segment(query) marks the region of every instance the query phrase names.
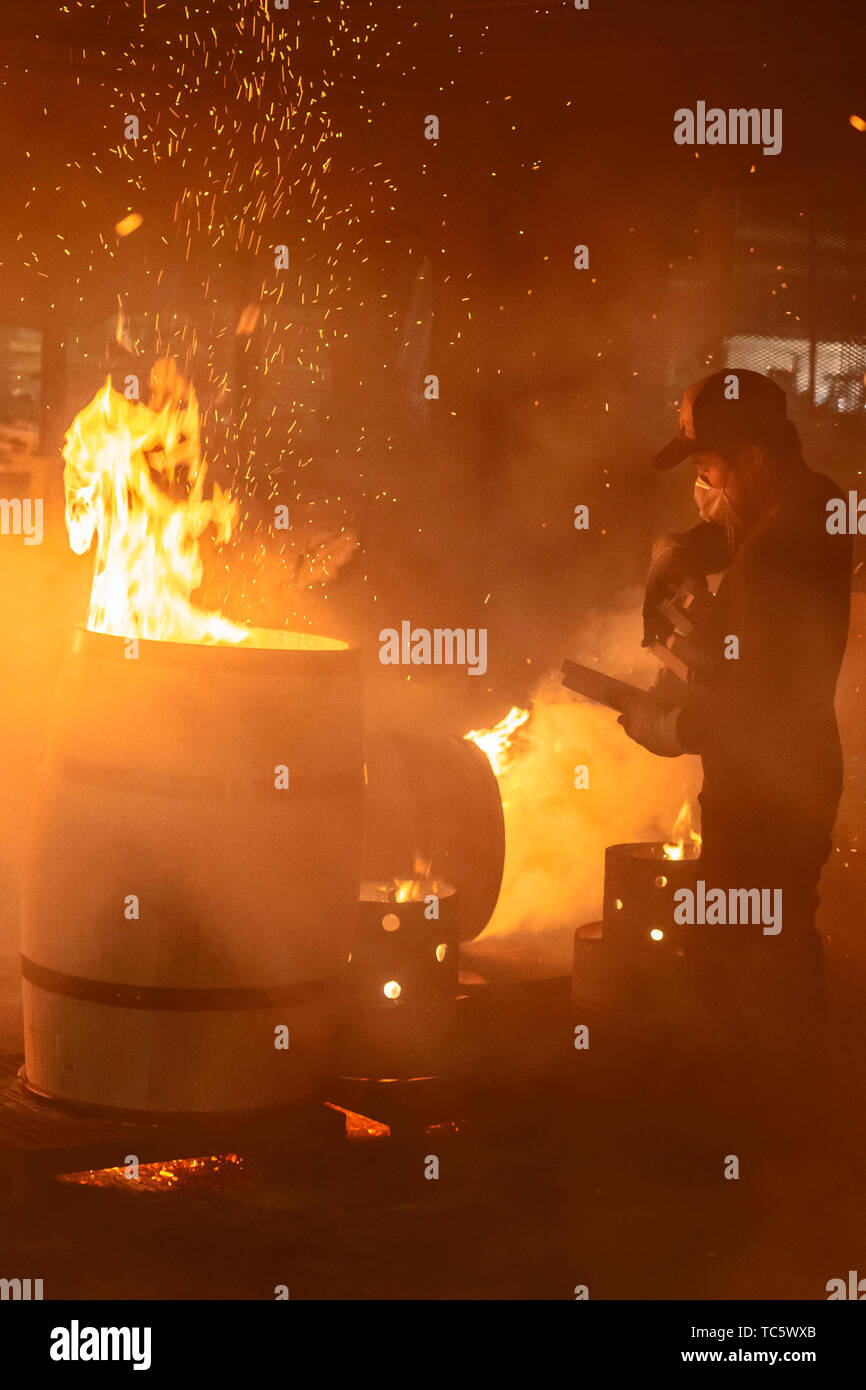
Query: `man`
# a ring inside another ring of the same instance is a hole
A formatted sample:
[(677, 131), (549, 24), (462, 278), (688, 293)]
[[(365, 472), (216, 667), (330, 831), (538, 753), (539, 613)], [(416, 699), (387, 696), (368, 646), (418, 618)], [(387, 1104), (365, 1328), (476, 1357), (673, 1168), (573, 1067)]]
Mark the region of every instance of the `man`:
[(655, 467), (667, 470), (690, 457), (697, 470), (695, 497), (702, 520), (686, 534), (664, 537), (654, 549), (644, 614), (646, 644), (666, 637), (670, 631), (655, 607), (678, 583), (724, 572), (713, 605), (715, 620), (709, 638), (717, 660), (711, 672), (692, 679), (682, 707), (662, 710), (649, 695), (637, 696), (620, 720), (629, 736), (662, 756), (697, 753), (703, 762), (701, 876), (708, 888), (782, 889), (782, 931), (764, 936), (760, 925), (694, 925), (688, 955), (707, 1005), (724, 1024), (731, 1042), (764, 1059), (789, 1081), (814, 1075), (823, 1040), (823, 959), (815, 924), (819, 876), (831, 849), (831, 833), (841, 792), (842, 762), (833, 696), (847, 637), (850, 597), (851, 539), (827, 533), (827, 501), (840, 495), (837, 485), (805, 465), (796, 428), (787, 420), (785, 392), (761, 374), (731, 368), (704, 378), (684, 392), (678, 437), (655, 458)]

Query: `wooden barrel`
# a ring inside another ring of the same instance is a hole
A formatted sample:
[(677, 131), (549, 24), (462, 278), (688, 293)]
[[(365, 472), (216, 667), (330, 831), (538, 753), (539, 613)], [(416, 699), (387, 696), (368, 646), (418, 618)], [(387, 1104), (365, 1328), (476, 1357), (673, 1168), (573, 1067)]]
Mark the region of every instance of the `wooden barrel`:
[(376, 881), (395, 878), (413, 878), (416, 858), (431, 862), (433, 876), (456, 886), (459, 902), (459, 938), (466, 941), (480, 935), (492, 915), (501, 887), (505, 847), (504, 820), (498, 784), (486, 755), (473, 743), (464, 739), (378, 730), (367, 734), (362, 879)]
[(60, 675), (56, 710), (37, 786), (25, 871), (23, 949), (26, 1074), (30, 1087), (53, 1098), (118, 1110), (163, 1113), (245, 1110), (290, 1102), (314, 1089), (334, 1027), (338, 989), (356, 921), (363, 789), (363, 752), (358, 651), (334, 640), (258, 631), (254, 648), (139, 641), (136, 659), (124, 640), (79, 629)]

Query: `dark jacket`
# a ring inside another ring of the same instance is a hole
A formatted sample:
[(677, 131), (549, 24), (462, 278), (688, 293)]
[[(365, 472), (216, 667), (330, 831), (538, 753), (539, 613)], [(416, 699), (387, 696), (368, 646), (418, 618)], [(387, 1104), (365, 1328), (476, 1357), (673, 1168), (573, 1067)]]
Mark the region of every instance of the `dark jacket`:
[[(714, 674), (694, 682), (677, 724), (683, 748), (702, 757), (704, 780), (701, 797), (706, 868), (745, 874), (753, 863), (766, 875), (774, 871), (815, 883), (831, 847), (831, 833), (842, 788), (842, 758), (834, 708), (835, 687), (847, 639), (850, 599), (851, 537), (827, 534), (827, 500), (840, 495), (837, 485), (798, 462), (785, 477), (785, 488), (778, 501), (742, 539), (729, 561), (716, 596), (714, 637), (721, 660)], [(724, 528), (702, 523), (683, 538), (703, 573), (715, 573), (728, 548)], [(738, 638), (738, 659), (723, 659), (726, 637)]]

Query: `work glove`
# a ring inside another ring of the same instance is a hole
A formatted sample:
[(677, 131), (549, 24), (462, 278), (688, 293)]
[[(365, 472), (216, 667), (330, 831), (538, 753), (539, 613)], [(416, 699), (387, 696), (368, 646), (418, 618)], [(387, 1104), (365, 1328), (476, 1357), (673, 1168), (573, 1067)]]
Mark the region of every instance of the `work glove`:
[(664, 643), (673, 631), (671, 624), (660, 615), (659, 606), (662, 601), (673, 597), (679, 585), (686, 579), (692, 577), (693, 566), (679, 538), (672, 535), (664, 535), (654, 543), (651, 554), (651, 565), (647, 580), (643, 609), (643, 634), (642, 646), (647, 647), (657, 642)]
[(629, 699), (628, 707), (621, 715), (618, 721), (630, 738), (658, 756), (669, 757), (679, 756), (685, 751), (678, 737), (677, 727), (681, 706), (670, 709), (660, 707), (650, 694), (642, 691), (636, 691)]

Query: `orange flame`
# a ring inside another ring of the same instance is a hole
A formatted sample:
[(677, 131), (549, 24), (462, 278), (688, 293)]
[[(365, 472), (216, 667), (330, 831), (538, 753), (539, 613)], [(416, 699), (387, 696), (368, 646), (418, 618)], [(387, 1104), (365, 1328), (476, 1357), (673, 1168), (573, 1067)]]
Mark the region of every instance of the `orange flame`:
[[(696, 858), (700, 855), (702, 843), (702, 836), (692, 829), (691, 807), (688, 798), (682, 805), (676, 819), (673, 832), (676, 841), (664, 845), (664, 857), (669, 860), (678, 860)], [(688, 853), (685, 851), (688, 843)]]
[(421, 855), (416, 855), (413, 866), (414, 878), (404, 880), (395, 880), (396, 886), (395, 901), (399, 903), (423, 901), (428, 894), (435, 891), (431, 877), (432, 861), (425, 859)]
[[(153, 367), (149, 405), (130, 399), (112, 388), (110, 381), (74, 419), (63, 445), (67, 529), (72, 550), (83, 555), (96, 541), (96, 554), (87, 625), (90, 630), (118, 636), (190, 642), (241, 642), (249, 631), (218, 614), (199, 610), (189, 601), (204, 575), (198, 538), (212, 524), (220, 544), (228, 540), (238, 517), (238, 505), (215, 484), (211, 500), (203, 498), (207, 467), (201, 457), (199, 409), (195, 393), (170, 360), (160, 360)], [(170, 492), (183, 489), (186, 495), (177, 501)]]
[(475, 743), (486, 754), (496, 776), (500, 778), (506, 770), (510, 761), (515, 733), (530, 719), (530, 710), (514, 706), (493, 728), (485, 730), (474, 730), (467, 733), (464, 738)]

